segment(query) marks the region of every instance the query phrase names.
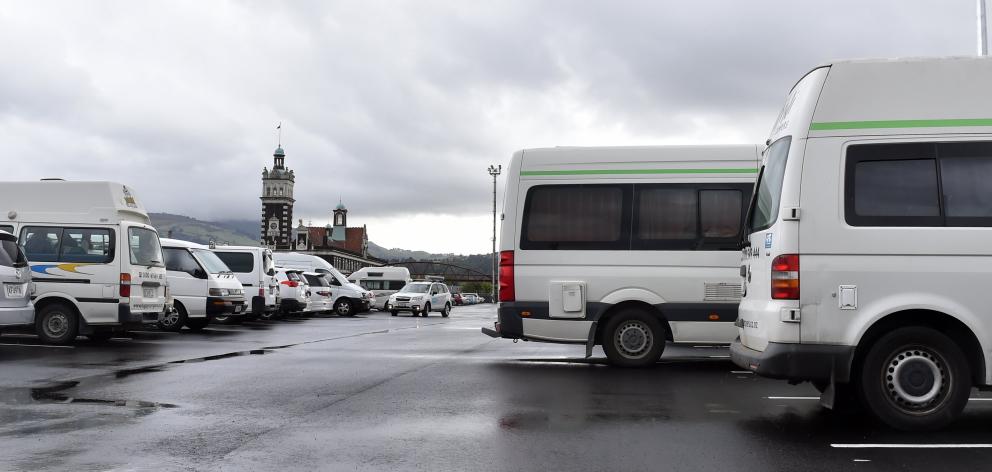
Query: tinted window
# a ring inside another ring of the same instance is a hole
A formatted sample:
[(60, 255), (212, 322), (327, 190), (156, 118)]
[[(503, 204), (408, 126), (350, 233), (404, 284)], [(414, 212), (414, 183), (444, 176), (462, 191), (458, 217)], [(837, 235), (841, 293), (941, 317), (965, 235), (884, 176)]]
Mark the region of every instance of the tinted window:
[(854, 180), (855, 198), (854, 207), (856, 216), (904, 217), (927, 216), (940, 216), (938, 196), (937, 173), (936, 161), (931, 159), (924, 160), (902, 160), (864, 161), (856, 163)]
[(532, 187), (528, 192), (524, 209), (521, 248), (526, 249), (626, 249), (628, 245), (629, 231), (624, 229), (628, 224), (625, 218), (630, 185), (552, 185)]
[(10, 239), (0, 238), (0, 266), (13, 267), (24, 267), (27, 263), (16, 242)]
[(406, 284), (404, 281), (388, 281), (387, 290), (399, 290), (403, 288)]
[(322, 278), (316, 275), (304, 274), (303, 275), (309, 285), (318, 287), (321, 286), (327, 286), (327, 285)]
[(939, 143), (937, 149), (940, 165), (941, 187), (947, 226), (992, 226), (992, 186), (988, 183), (992, 181), (992, 142), (967, 142), (965, 143)]
[(230, 252), (223, 252), (215, 251), (215, 253), (225, 264), (231, 271), (241, 273), (250, 273), (254, 271), (254, 253)]
[(29, 261), (40, 262), (57, 262), (61, 243), (62, 233), (62, 228), (42, 227), (24, 227), (22, 231), (20, 240), (23, 241), (26, 256)]
[(13, 234), (14, 229), (13, 226), (9, 225), (0, 225), (0, 231), (5, 231), (9, 233)]
[(200, 268), (199, 265), (190, 253), (186, 249), (178, 248), (163, 248), (163, 253), (167, 270), (182, 272), (192, 275), (196, 270)]
[(108, 229), (64, 228), (59, 260), (61, 262), (76, 262), (107, 263), (113, 260), (113, 244), (112, 232)]
[(648, 240), (695, 239), (697, 234), (697, 189), (689, 187), (674, 188), (670, 186), (640, 188), (638, 192), (636, 235), (637, 239)]
[(752, 204), (750, 224), (750, 233), (761, 231), (768, 228), (777, 220), (781, 197), (781, 193), (791, 140), (791, 137), (783, 137), (771, 144), (765, 151), (766, 159), (765, 164), (760, 172)]
[(738, 190), (701, 190), (699, 194), (700, 216), (701, 234), (703, 238), (735, 238), (739, 235), (741, 226), (743, 201), (743, 193)]

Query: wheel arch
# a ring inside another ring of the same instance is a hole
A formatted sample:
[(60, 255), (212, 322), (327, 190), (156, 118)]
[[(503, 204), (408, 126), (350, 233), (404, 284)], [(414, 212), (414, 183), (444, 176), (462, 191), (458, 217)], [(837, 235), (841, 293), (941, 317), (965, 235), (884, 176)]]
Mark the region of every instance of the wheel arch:
[(33, 301), (36, 315), (46, 307), (53, 304), (60, 303), (67, 305), (73, 310), (78, 320), (82, 321), (81, 309), (80, 308), (77, 301), (71, 296), (59, 293), (49, 293), (38, 297)]
[(633, 309), (647, 313), (655, 317), (661, 321), (665, 328), (665, 338), (668, 342), (673, 340), (671, 326), (669, 322), (662, 312), (654, 306), (642, 300), (627, 300), (612, 305), (605, 309), (597, 321), (595, 337), (595, 344), (602, 344), (604, 331), (609, 319), (625, 309)]
[(946, 335), (959, 345), (968, 361), (973, 385), (983, 385), (987, 383), (986, 361), (984, 351), (978, 338), (970, 327), (958, 318), (943, 312), (929, 309), (907, 309), (891, 313), (877, 320), (867, 328), (858, 341), (852, 361), (852, 379), (856, 375), (854, 371), (859, 368), (872, 345), (888, 332), (902, 327), (913, 326), (921, 326), (933, 329)]

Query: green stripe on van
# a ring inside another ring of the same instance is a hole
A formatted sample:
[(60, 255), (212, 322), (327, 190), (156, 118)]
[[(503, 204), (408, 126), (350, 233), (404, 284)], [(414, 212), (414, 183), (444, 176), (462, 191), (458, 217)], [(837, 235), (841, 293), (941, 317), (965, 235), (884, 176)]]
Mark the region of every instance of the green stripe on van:
[(521, 176), (550, 176), (573, 175), (628, 175), (651, 174), (755, 174), (759, 170), (756, 168), (711, 168), (709, 169), (587, 169), (565, 170), (527, 171), (521, 171)]
[(982, 119), (948, 119), (926, 120), (891, 120), (869, 121), (825, 122), (817, 122), (811, 123), (809, 130), (814, 131), (856, 129), (910, 128), (953, 127), (965, 127), (992, 126), (992, 119)]

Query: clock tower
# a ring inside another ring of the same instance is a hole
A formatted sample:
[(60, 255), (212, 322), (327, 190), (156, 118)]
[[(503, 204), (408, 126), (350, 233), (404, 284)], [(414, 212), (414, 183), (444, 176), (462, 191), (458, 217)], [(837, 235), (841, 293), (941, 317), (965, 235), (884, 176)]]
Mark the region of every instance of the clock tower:
[(285, 154), (280, 145), (273, 154), (274, 162), (273, 169), (264, 168), (262, 174), (262, 181), (263, 185), (261, 197), (262, 204), (261, 227), (261, 236), (260, 240), (263, 245), (274, 250), (290, 250), (294, 248), (292, 220), (292, 213), (295, 200), (293, 196), (293, 189), (295, 182), (295, 176), (293, 171), (285, 167)]

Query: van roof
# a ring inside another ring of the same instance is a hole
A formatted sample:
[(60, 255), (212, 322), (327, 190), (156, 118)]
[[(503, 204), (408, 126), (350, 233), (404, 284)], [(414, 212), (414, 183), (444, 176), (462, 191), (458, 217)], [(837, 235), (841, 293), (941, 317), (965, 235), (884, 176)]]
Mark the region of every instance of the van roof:
[(111, 224), (124, 220), (150, 224), (150, 220), (142, 203), (132, 188), (120, 183), (107, 181), (72, 181), (47, 180), (35, 182), (0, 182), (0, 213), (7, 214), (11, 220), (34, 223), (94, 223)]
[(233, 250), (236, 251), (264, 251), (269, 249), (263, 247), (251, 246), (216, 245), (212, 250), (219, 251)]
[(164, 247), (173, 247), (190, 248), (207, 249), (208, 246), (193, 242), (175, 239), (167, 238), (160, 238), (161, 246)]
[(992, 79), (992, 57), (943, 57), (929, 58), (869, 59), (836, 61), (819, 67), (830, 67), (810, 124), (810, 131), (862, 130), (874, 129), (905, 134), (907, 129), (928, 129), (932, 132), (944, 132), (952, 130), (976, 132), (975, 128), (992, 128), (992, 94), (988, 94), (987, 85)]
[(754, 176), (756, 169), (756, 162), (761, 158), (759, 145), (747, 144), (743, 145), (709, 145), (576, 147), (537, 148), (520, 150), (515, 157), (519, 156), (521, 176), (539, 177), (580, 175), (591, 178), (625, 176), (635, 178), (658, 174), (683, 175), (731, 175)]

